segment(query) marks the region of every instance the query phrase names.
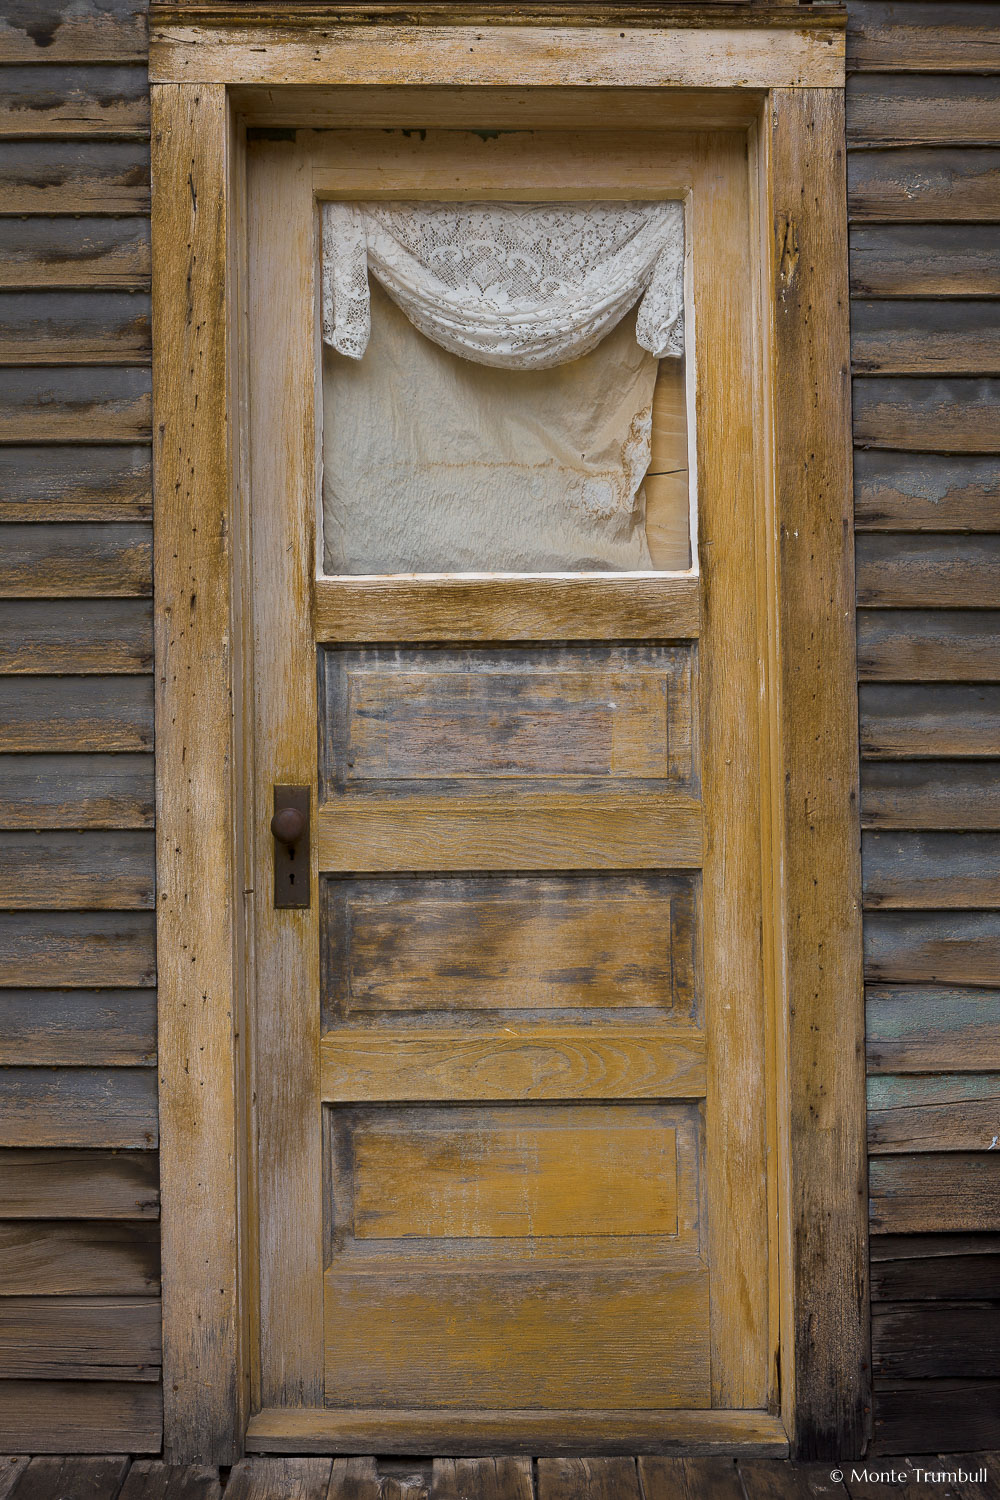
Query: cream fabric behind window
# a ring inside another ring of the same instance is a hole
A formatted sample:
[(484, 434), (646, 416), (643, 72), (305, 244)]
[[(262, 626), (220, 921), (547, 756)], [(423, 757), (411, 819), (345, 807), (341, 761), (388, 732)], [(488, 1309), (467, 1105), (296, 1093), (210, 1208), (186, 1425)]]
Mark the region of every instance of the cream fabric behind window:
[(627, 314), (591, 353), (546, 370), (497, 369), (456, 356), (424, 337), (376, 283), (371, 284), (371, 337), (360, 361), (324, 347), (324, 564), (327, 573), (512, 572), (649, 569), (651, 563), (645, 535), (642, 478), (649, 464), (650, 414), (658, 360), (636, 342), (635, 313)]

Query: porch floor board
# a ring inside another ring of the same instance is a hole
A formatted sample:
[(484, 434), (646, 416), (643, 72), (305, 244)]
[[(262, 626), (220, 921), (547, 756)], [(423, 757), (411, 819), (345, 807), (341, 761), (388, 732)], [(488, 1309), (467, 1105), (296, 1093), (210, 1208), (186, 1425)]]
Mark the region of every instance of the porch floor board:
[(230, 1471), (198, 1466), (171, 1466), (156, 1460), (109, 1457), (0, 1457), (0, 1500), (829, 1500), (870, 1500), (877, 1495), (902, 1500), (1000, 1500), (1000, 1452), (913, 1458), (877, 1458), (845, 1463), (840, 1469), (828, 1463), (801, 1464), (785, 1460), (709, 1458), (550, 1458), (414, 1459), (252, 1457), (241, 1461)]

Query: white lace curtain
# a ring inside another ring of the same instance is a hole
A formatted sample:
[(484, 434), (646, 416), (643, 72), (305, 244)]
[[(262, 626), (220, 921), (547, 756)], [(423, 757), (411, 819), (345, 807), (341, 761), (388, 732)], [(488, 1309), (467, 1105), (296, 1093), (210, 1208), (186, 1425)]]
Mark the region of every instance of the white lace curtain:
[(641, 297), (634, 333), (638, 344), (657, 358), (682, 353), (683, 263), (683, 209), (681, 203), (356, 203), (330, 202), (323, 208), (323, 332), (325, 341), (340, 353), (360, 360), (370, 337), (369, 269), (420, 332), (445, 349), (477, 363), (508, 368), (541, 370), (570, 361), (591, 351)]

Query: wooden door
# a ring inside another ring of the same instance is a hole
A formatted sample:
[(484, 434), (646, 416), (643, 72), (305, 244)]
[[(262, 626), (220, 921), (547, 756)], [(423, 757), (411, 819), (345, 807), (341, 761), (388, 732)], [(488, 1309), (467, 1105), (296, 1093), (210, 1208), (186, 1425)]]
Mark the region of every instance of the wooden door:
[[(482, 157), (459, 132), (327, 132), (252, 143), (248, 209), (252, 530), (246, 546), (253, 607), (253, 868), (248, 870), (256, 983), (249, 1000), (252, 1163), (258, 1242), (257, 1400), (250, 1445), (418, 1446), (423, 1438), (460, 1450), (462, 1428), (510, 1444), (712, 1432), (711, 1417), (764, 1411), (773, 1396), (769, 1144), (772, 1114), (766, 1000), (766, 617), (760, 517), (761, 429), (756, 413), (753, 202), (744, 134), (597, 136), (526, 133)], [(316, 576), (316, 198), (325, 194), (435, 197), (456, 180), (471, 197), (685, 195), (690, 252), (699, 565), (675, 573), (343, 578)], [(309, 909), (274, 909), (270, 820), (275, 785), (307, 786), (313, 814)]]

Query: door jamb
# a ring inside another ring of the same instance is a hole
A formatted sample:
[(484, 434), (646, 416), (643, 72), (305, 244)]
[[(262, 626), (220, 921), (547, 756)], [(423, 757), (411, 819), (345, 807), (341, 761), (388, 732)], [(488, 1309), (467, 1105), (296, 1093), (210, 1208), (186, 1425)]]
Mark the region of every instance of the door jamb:
[[(264, 25), (253, 6), (152, 8), (153, 318), (158, 919), (163, 1250), (165, 1449), (173, 1461), (231, 1463), (242, 1451), (247, 1414), (248, 1278), (254, 1220), (240, 1159), (245, 1134), (244, 1059), (247, 953), (242, 893), (250, 883), (240, 822), (250, 745), (243, 705), (245, 535), (241, 533), (245, 392), (241, 367), (243, 119), (266, 122), (322, 107), (322, 84), (399, 85), (402, 50), (407, 81), (453, 83), (459, 53), (471, 85), (510, 78), (550, 83), (554, 30), (529, 26), (394, 26), (391, 47), (382, 52), (371, 28), (322, 24), (289, 11)], [(799, 1457), (839, 1458), (862, 1452), (869, 1416), (865, 1127), (844, 154), (842, 17), (755, 11), (729, 32), (695, 14), (685, 25), (594, 27), (573, 16), (555, 32), (561, 80), (594, 84), (594, 42), (602, 44), (600, 85), (686, 89), (683, 104), (756, 113), (765, 288), (764, 363), (769, 375), (771, 416), (762, 449), (775, 499), (768, 525), (768, 646), (774, 705), (771, 719), (773, 860), (781, 1283), (779, 1319), (782, 1418)]]

